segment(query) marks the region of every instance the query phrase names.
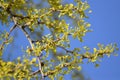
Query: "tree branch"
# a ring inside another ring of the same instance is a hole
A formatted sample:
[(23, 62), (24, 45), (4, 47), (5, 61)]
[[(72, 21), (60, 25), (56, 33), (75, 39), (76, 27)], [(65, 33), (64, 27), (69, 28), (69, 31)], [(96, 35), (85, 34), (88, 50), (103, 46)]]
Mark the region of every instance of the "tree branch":
[[(40, 72), (42, 77), (42, 80), (44, 80), (44, 72), (43, 74), (41, 63), (40, 56), (37, 57), (38, 60), (39, 70), (36, 71), (29, 75), (35, 75), (35, 74)], [(32, 49), (35, 48), (33, 46), (33, 42), (29, 35), (25, 29), (25, 27), (24, 26), (20, 26), (20, 27), (24, 33), (30, 44)]]
[(69, 50), (68, 50), (62, 46), (57, 45), (57, 47), (58, 47), (66, 51), (66, 53), (72, 53), (73, 55), (73, 51)]
[[(72, 63), (71, 61), (70, 63), (66, 63), (58, 65), (57, 67), (59, 67), (59, 70), (55, 69), (57, 70), (52, 70), (45, 73), (44, 74), (43, 76), (44, 78), (48, 76), (49, 75), (55, 74), (54, 73), (59, 71), (60, 70), (65, 67), (67, 67), (73, 64)], [(36, 71), (31, 74), (31, 75), (35, 75), (39, 73), (40, 72), (42, 71), (40, 70), (36, 70)]]
[(37, 70), (35, 71), (29, 75), (31, 75), (31, 76), (39, 73), (40, 71), (41, 70)]
[(24, 26), (19, 26), (19, 27), (23, 32), (28, 40), (32, 49), (33, 49), (33, 45), (32, 40), (29, 35), (27, 31), (26, 31)]
[(74, 62), (72, 62), (68, 63), (60, 64), (56, 67), (60, 67), (57, 69), (48, 71), (44, 74), (44, 78), (45, 77), (49, 75), (51, 75), (57, 72), (62, 69), (62, 68), (67, 67), (74, 64), (72, 63)]
[(44, 80), (44, 72), (43, 74), (41, 63), (40, 56), (38, 56), (37, 60), (38, 58), (39, 70), (40, 71), (42, 78), (42, 80)]
[(10, 35), (12, 32), (17, 26), (17, 24), (16, 24), (12, 27), (11, 28), (8, 34), (7, 33), (7, 38), (5, 40), (1, 45), (0, 47), (0, 51), (4, 50), (3, 49), (4, 44), (5, 45), (8, 40)]

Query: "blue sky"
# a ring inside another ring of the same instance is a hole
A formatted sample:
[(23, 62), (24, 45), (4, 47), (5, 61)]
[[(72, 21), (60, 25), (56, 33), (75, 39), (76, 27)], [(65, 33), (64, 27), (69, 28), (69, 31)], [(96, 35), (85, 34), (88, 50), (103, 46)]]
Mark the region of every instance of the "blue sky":
[[(91, 23), (91, 29), (93, 29), (93, 32), (87, 33), (87, 34), (84, 38), (84, 43), (79, 43), (79, 41), (75, 40), (74, 41), (72, 40), (73, 43), (71, 43), (72, 45), (72, 47), (78, 47), (82, 45), (86, 45), (92, 48), (97, 47), (97, 43), (105, 44), (106, 45), (110, 43), (117, 43), (119, 48), (120, 48), (120, 41), (119, 43), (120, 37), (119, 38), (120, 30), (120, 19), (120, 0), (89, 0), (89, 3), (91, 7), (92, 13), (88, 16), (90, 17), (87, 21)], [(119, 80), (120, 78), (120, 55), (116, 57), (114, 56), (109, 57), (111, 58), (104, 57), (106, 58), (103, 58), (99, 68), (95, 68), (93, 64), (86, 64), (86, 63), (82, 65), (83, 72), (86, 76), (91, 78), (91, 80)], [(15, 45), (21, 45), (21, 43), (25, 45), (24, 46), (28, 45), (28, 42), (25, 41), (27, 40), (24, 35), (21, 31), (17, 29), (17, 32), (21, 33), (19, 34), (17, 35), (20, 36), (15, 39), (20, 42), (15, 42)], [(13, 53), (23, 53), (19, 50), (17, 50), (17, 51)], [(22, 47), (18, 46), (13, 48), (16, 48), (14, 49), (20, 48)], [(0, 29), (2, 29), (2, 26), (0, 26)], [(13, 54), (16, 56), (17, 56), (17, 54)], [(120, 52), (119, 50), (118, 55)], [(7, 49), (8, 51), (10, 50), (8, 49)], [(11, 47), (10, 45), (9, 47)]]
[[(84, 45), (86, 45), (90, 47), (96, 47), (96, 44), (99, 43), (105, 44), (114, 43), (114, 42), (117, 43), (119, 48), (120, 48), (120, 36), (119, 38), (120, 30), (120, 0), (89, 0), (89, 4), (90, 4), (92, 11), (92, 15), (91, 13), (88, 20), (91, 24), (91, 28), (93, 29), (93, 32), (87, 34), (85, 38), (84, 36)], [(98, 68), (94, 68), (94, 65), (90, 64), (84, 64), (83, 67), (83, 71), (85, 74), (86, 75), (90, 77), (91, 79), (92, 80), (119, 80), (120, 78), (120, 54), (118, 57), (112, 56), (109, 58), (105, 57), (100, 64), (100, 67)], [(120, 52), (119, 50), (118, 55)]]

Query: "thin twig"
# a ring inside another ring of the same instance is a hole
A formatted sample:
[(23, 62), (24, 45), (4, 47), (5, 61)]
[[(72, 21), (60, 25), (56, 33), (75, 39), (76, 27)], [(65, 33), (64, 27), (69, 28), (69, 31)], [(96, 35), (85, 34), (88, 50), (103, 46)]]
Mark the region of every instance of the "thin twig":
[[(32, 49), (34, 48), (33, 45), (33, 41), (30, 37), (27, 31), (26, 31), (24, 26), (19, 26), (19, 28), (21, 28), (29, 42)], [(43, 74), (41, 63), (40, 56), (37, 57), (38, 60), (39, 70), (36, 71), (31, 74), (31, 75), (35, 75), (35, 74), (40, 72), (42, 77), (42, 80), (44, 80), (44, 72)]]
[(17, 24), (16, 24), (12, 27), (11, 28), (7, 36), (8, 36), (1, 45), (0, 47), (0, 51), (4, 50), (3, 49), (4, 44), (5, 45), (8, 40), (10, 35), (15, 28), (16, 28)]
[[(41, 80), (45, 80), (44, 79), (46, 76), (54, 74), (56, 71), (54, 70), (49, 71), (47, 72), (42, 75), (43, 79)], [(62, 68), (72, 65), (72, 62), (68, 63), (66, 63), (58, 65), (60, 67), (57, 71), (61, 70)], [(31, 74), (31, 75), (35, 75), (39, 73), (40, 72), (42, 71), (40, 70), (36, 70), (36, 71)]]
[[(42, 80), (44, 80), (44, 72), (43, 74), (41, 63), (40, 56), (37, 57), (38, 60), (39, 70), (36, 71), (31, 74), (32, 75), (36, 74), (36, 73), (40, 72), (42, 77)], [(20, 27), (24, 33), (29, 42), (32, 49), (34, 48), (33, 45), (33, 43), (31, 42), (33, 42), (29, 35), (25, 29), (24, 26), (20, 26)]]
[(44, 74), (42, 70), (41, 61), (39, 55), (38, 58), (39, 70), (41, 72), (42, 80), (44, 80)]
[(13, 30), (17, 27), (17, 25), (16, 23), (13, 27), (12, 26), (8, 35), (9, 36)]
[(25, 35), (29, 42), (32, 49), (33, 49), (33, 45), (32, 40), (29, 35), (27, 31), (25, 30), (24, 26), (19, 26), (20, 29), (21, 27), (21, 29)]
[(58, 47), (66, 51), (66, 53), (72, 53), (73, 55), (73, 51), (69, 50), (68, 50), (62, 46), (57, 45), (57, 47)]
[[(24, 33), (29, 42), (32, 49), (33, 49), (32, 39), (30, 37), (28, 33), (25, 29), (26, 25), (20, 26), (22, 25), (18, 25), (19, 27)], [(12, 17), (15, 24), (16, 23), (17, 25), (17, 21), (15, 17)]]
[(40, 70), (38, 70), (34, 71), (34, 72), (30, 74), (31, 76), (36, 74), (40, 72)]
[(60, 67), (58, 69), (47, 71), (44, 75), (44, 77), (49, 76), (47, 75), (52, 75), (57, 72), (61, 70), (62, 68), (67, 67), (74, 64), (72, 63), (74, 62), (72, 62), (68, 63), (60, 64), (56, 67)]

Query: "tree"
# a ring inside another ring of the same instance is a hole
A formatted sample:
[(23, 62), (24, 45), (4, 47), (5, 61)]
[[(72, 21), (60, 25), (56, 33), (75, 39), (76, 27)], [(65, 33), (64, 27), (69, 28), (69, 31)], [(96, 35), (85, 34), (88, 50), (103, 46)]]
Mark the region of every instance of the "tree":
[[(74, 70), (76, 74), (80, 73), (75, 71), (77, 70), (81, 70), (81, 65), (84, 59), (88, 59), (88, 62), (95, 63), (96, 67), (100, 65), (96, 63), (101, 59), (99, 58), (104, 58), (104, 55), (110, 56), (113, 52), (114, 55), (117, 49), (118, 50), (116, 44), (110, 44), (106, 46), (102, 45), (103, 44), (98, 44), (98, 48), (93, 48), (93, 52), (89, 51), (89, 48), (85, 46), (83, 51), (82, 49), (84, 48), (74, 48), (73, 50), (69, 50), (69, 48), (73, 45), (70, 45), (70, 38), (78, 39), (81, 42), (83, 42), (83, 38), (86, 34), (86, 33), (91, 31), (89, 27), (90, 27), (90, 24), (85, 20), (88, 18), (87, 14), (92, 11), (89, 10), (89, 5), (87, 1), (76, 0), (72, 1), (74, 2), (68, 3), (63, 0), (40, 0), (42, 1), (36, 3), (34, 0), (0, 0), (0, 20), (2, 24), (8, 26), (9, 32), (1, 30), (0, 31), (0, 62), (0, 79), (6, 80), (7, 78), (8, 80), (15, 79), (19, 80), (26, 79), (40, 79), (38, 80), (50, 79), (54, 80), (55, 78), (59, 80), (63, 80), (65, 74), (67, 74), (71, 73), (71, 70)], [(30, 45), (26, 46), (27, 49), (23, 51), (24, 55), (23, 57), (19, 57), (15, 60), (11, 61), (5, 61), (2, 56), (4, 55), (4, 52), (7, 47), (5, 46), (11, 43), (14, 38), (10, 34), (17, 28), (19, 28), (24, 34), (28, 40), (28, 41)], [(47, 30), (48, 34), (44, 34), (45, 30)], [(59, 49), (61, 49), (65, 52), (59, 52)], [(73, 73), (73, 77), (76, 76)]]

